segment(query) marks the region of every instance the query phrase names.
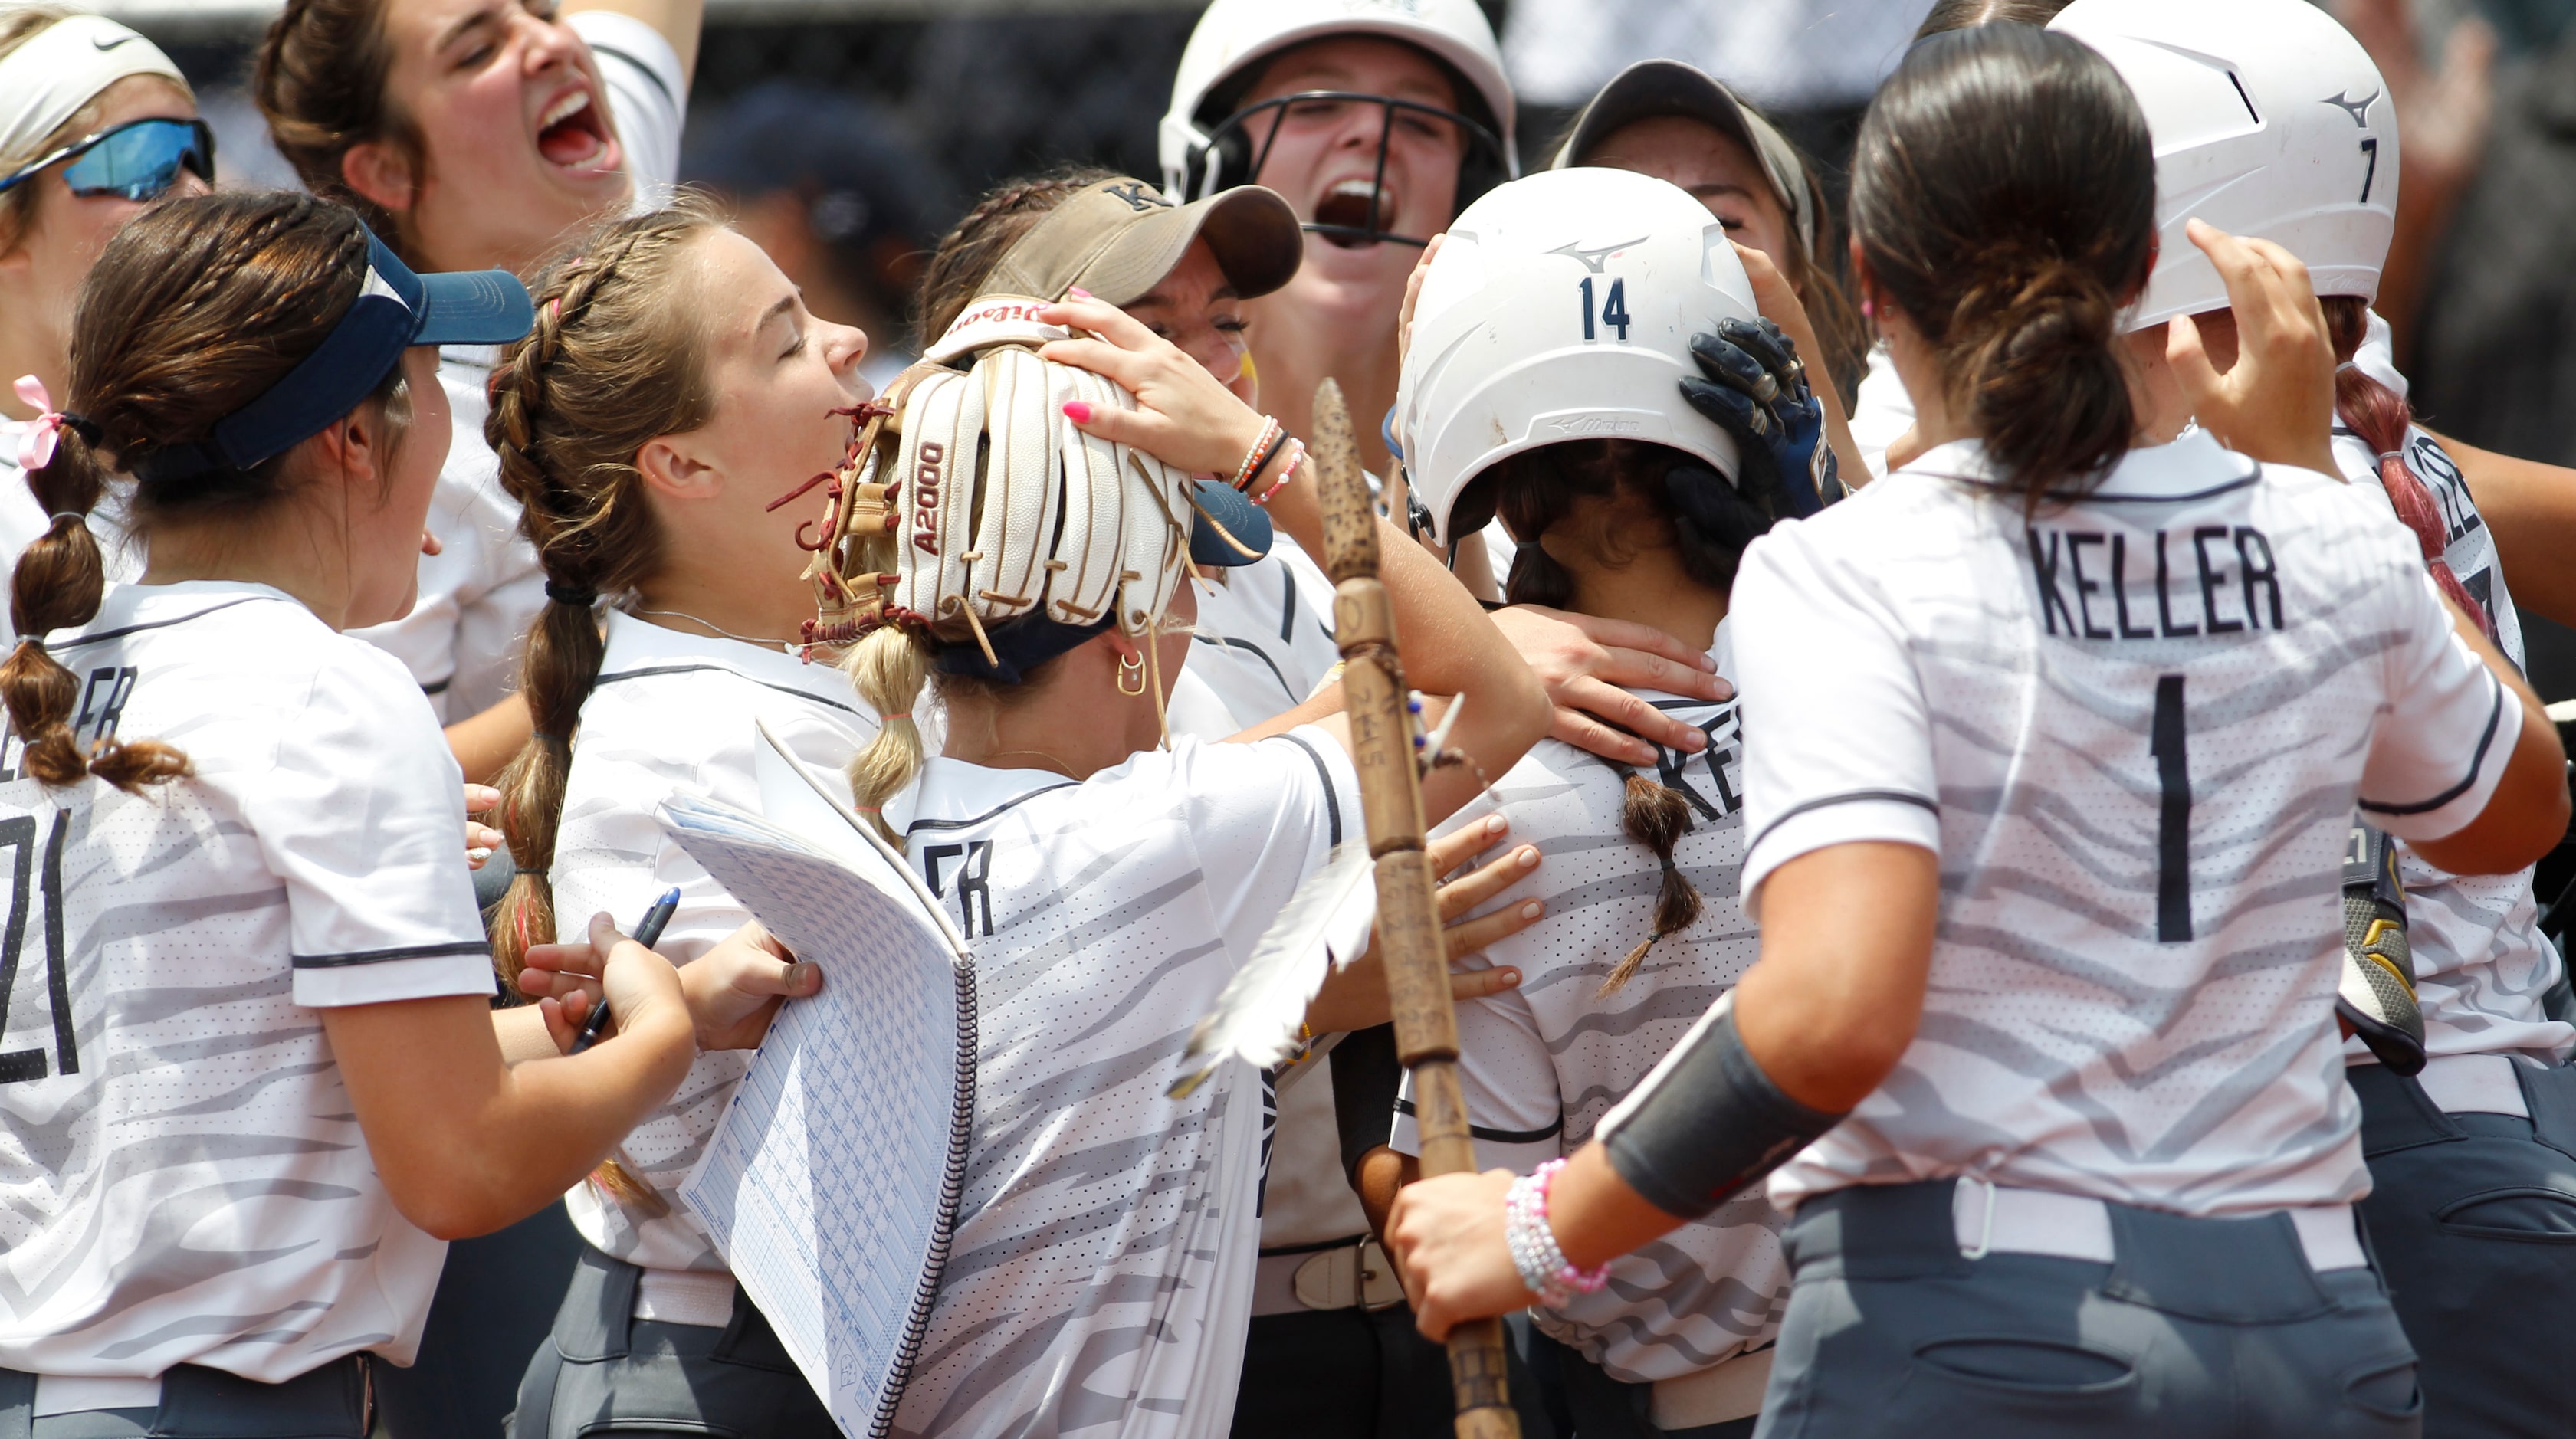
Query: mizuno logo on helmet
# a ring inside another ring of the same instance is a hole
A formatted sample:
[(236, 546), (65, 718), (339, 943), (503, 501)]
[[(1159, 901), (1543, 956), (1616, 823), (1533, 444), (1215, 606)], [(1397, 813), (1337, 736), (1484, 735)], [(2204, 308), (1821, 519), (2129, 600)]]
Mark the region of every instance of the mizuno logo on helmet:
[(1591, 249), (1582, 248), (1577, 242), (1544, 253), (1570, 256), (1580, 261), (1590, 273), (1603, 274), (1603, 261), (1608, 257), (1631, 246), (1643, 243), (1648, 237), (1642, 235), (1633, 239)]
[(2375, 89), (2370, 95), (2358, 100), (2347, 98), (2348, 92), (2339, 92), (2337, 96), (2326, 98), (2321, 102), (2336, 106), (2346, 111), (2355, 121), (2357, 128), (2367, 128), (2366, 113), (2370, 105), (2379, 100), (2381, 92)]
[(1578, 416), (1548, 420), (1543, 422), (1565, 437), (1599, 436), (1641, 433), (1643, 426), (1641, 421), (1600, 416)]
[(1151, 187), (1141, 182), (1107, 186), (1106, 192), (1130, 205), (1131, 209), (1140, 213), (1155, 208), (1169, 208), (1171, 203)]

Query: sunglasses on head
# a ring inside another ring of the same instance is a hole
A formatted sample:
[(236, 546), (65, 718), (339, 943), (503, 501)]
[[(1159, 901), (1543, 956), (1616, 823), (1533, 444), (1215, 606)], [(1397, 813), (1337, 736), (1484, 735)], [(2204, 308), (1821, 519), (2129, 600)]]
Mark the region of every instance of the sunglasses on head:
[(115, 196), (136, 202), (157, 199), (171, 189), (183, 168), (211, 185), (214, 179), (215, 136), (205, 121), (156, 118), (133, 121), (90, 136), (37, 159), (0, 180), (0, 193), (19, 185), (47, 167), (68, 160), (62, 173), (73, 194), (80, 197)]

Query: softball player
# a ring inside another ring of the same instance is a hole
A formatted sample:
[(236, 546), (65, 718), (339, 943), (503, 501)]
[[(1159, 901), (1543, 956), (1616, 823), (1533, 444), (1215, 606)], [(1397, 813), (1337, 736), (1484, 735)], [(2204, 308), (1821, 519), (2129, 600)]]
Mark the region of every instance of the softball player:
[[(1000, 297), (969, 309), (886, 401), (902, 409), (901, 448), (888, 439), (870, 469), (899, 483), (886, 500), (862, 486), (853, 502), (890, 505), (897, 525), (840, 566), (861, 585), (848, 667), (886, 727), (851, 768), (859, 806), (881, 816), (975, 948), (983, 1046), (965, 1204), (929, 1335), (895, 1423), (905, 1431), (974, 1434), (1098, 1424), (1137, 1434), (1222, 1434), (1229, 1426), (1255, 1275), (1261, 1089), (1231, 1067), (1186, 1098), (1168, 1098), (1171, 1056), (1296, 886), (1356, 821), (1357, 790), (1335, 719), (1236, 745), (1164, 736), (1161, 710), (1190, 652), (1185, 562), (1231, 564), (1268, 543), (1261, 512), (1223, 484), (1187, 482), (1187, 471), (1235, 475), (1282, 513), (1314, 509), (1291, 447), (1268, 456), (1270, 427), (1189, 356), (1095, 297), (1037, 309)], [(1467, 695), (1456, 741), (1487, 771), (1514, 761), (1547, 724), (1537, 684), (1453, 579), (1389, 530), (1385, 565), (1421, 686)], [(1019, 464), (947, 469), (942, 454), (1035, 440), (1063, 458), (1060, 518), (1048, 521), (1043, 481), (1024, 529)], [(943, 756), (924, 759), (913, 713), (934, 671), (947, 732)], [(1444, 816), (1478, 783), (1442, 770), (1427, 799)], [(1207, 212), (1178, 210), (1167, 227), (1186, 234)], [(1075, 1296), (1073, 1307), (1029, 1305), (1031, 1294)], [(1207, 513), (1186, 536), (1165, 516)], [(1098, 223), (1068, 200), (1064, 225)], [(1050, 361), (1095, 368), (1110, 384)]]
[[(664, 5), (659, 29), (598, 0), (571, 0), (557, 19), (550, 7), (477, 5), (466, 0), (294, 0), (271, 26), (259, 54), (254, 91), (275, 143), (311, 190), (351, 203), (414, 262), (451, 268), (501, 267), (523, 275), (600, 216), (667, 200), (676, 170), (698, 24), (696, 0)], [(520, 643), (543, 606), (542, 579), (481, 434), (492, 358), (487, 347), (455, 347), (441, 357), (456, 433), (430, 526), (442, 549), (421, 561), (421, 600), (409, 617), (365, 635), (402, 659), (432, 698), (472, 780), (489, 780), (527, 737), (523, 707), (492, 711), (514, 687)]]
[[(1521, 546), (1509, 598), (1653, 620), (1730, 671), (1724, 616), (1740, 552), (1785, 506), (1764, 488), (1736, 489), (1752, 436), (1736, 437), (1683, 399), (1681, 380), (1704, 384), (1693, 346), (1752, 357), (1720, 337), (1756, 320), (1754, 289), (1727, 249), (1710, 249), (1703, 201), (1663, 181), (1611, 169), (1558, 169), (1498, 188), (1464, 213), (1424, 275), (1399, 410), (1414, 479), (1441, 535), (1476, 528), (1497, 511)], [(1643, 688), (1638, 696), (1707, 736), (1700, 754), (1661, 751), (1651, 767), (1629, 768), (1552, 739), (1537, 748), (1491, 791), (1515, 836), (1548, 854), (1547, 919), (1489, 948), (1488, 959), (1520, 969), (1523, 986), (1460, 1007), (1460, 1070), (1482, 1158), (1520, 1174), (1570, 1153), (1755, 958), (1755, 933), (1728, 892), (1743, 861), (1743, 736), (1735, 708)], [(1726, 1439), (1751, 1432), (1789, 1284), (1774, 1210), (1754, 1194), (1615, 1263), (1611, 1289), (1536, 1308), (1530, 1367), (1586, 1439), (1658, 1432)], [(1393, 1148), (1416, 1153), (1410, 1117), (1398, 1118)], [(1798, 375), (1784, 366), (1773, 382), (1794, 395)]]
[[(661, 948), (684, 963), (711, 952), (750, 916), (669, 840), (655, 811), (677, 793), (759, 810), (756, 719), (821, 774), (835, 777), (877, 727), (843, 676), (796, 655), (812, 606), (794, 514), (770, 503), (842, 461), (867, 387), (857, 376), (867, 337), (811, 318), (772, 262), (703, 206), (685, 205), (601, 226), (541, 282), (535, 331), (501, 353), (486, 433), (544, 567), (549, 605), (530, 641), (521, 684), (538, 732), (501, 780), (517, 875), (492, 920), (504, 972), (531, 943), (554, 939), (561, 916), (641, 913), (670, 887), (682, 894)], [(511, 1432), (521, 1436), (707, 1428), (759, 1436), (832, 1436), (833, 1423), (677, 1194), (749, 1062), (739, 1051), (702, 1053), (671, 1100), (624, 1137), (611, 1164), (565, 1197), (586, 1248), (547, 1344), (529, 1362)], [(763, 968), (764, 995), (812, 977), (771, 959)], [(685, 311), (670, 300), (685, 285), (694, 299)]]
[[(2531, 872), (2468, 876), (2446, 872), (2397, 840), (2406, 939), (2429, 1059), (2415, 1078), (2384, 1068), (2356, 1044), (2350, 1054), (2374, 1188), (2363, 1207), (2400, 1316), (2423, 1359), (2427, 1433), (2459, 1436), (2546, 1433), (2576, 1406), (2576, 1385), (2550, 1346), (2532, 1343), (2520, 1317), (2548, 1296), (2576, 1292), (2576, 1269), (2560, 1256), (2561, 1204), (2532, 1196), (2576, 1192), (2576, 1129), (2560, 1128), (2561, 1092), (2576, 1092), (2576, 1073), (2564, 1065), (2576, 1029), (2544, 1012), (2543, 997), (2562, 977), (2561, 958), (2538, 930)], [(2399, 142), (2383, 79), (2360, 45), (2326, 14), (2292, 0), (2230, 5), (2198, 50), (2222, 63), (2247, 98), (2231, 109), (2166, 58), (2182, 27), (2220, 19), (2214, 7), (2079, 0), (2052, 27), (2094, 46), (2124, 73), (2156, 133), (2192, 137), (2159, 149), (2168, 251), (2130, 324), (2154, 348), (2170, 316), (2190, 314), (2201, 334), (2234, 336), (2225, 290), (2196, 252), (2172, 252), (2186, 207), (2231, 231), (2271, 239), (2304, 262), (2342, 356), (2354, 352), (2394, 226)], [(2338, 371), (2334, 459), (2354, 490), (2405, 523), (2435, 581), (2519, 669), (2523, 634), (2488, 525), (2441, 443), (2412, 422), (2402, 397), (2356, 366)], [(2259, 137), (2234, 119), (2249, 102), (2272, 118)]]
[[(530, 323), (526, 293), (506, 275), (414, 275), (345, 209), (301, 195), (183, 198), (133, 221), (107, 246), (88, 282), (73, 339), (67, 410), (44, 417), (53, 448), (29, 476), (53, 523), (15, 567), (13, 604), (30, 631), (0, 671), (13, 721), (0, 833), (18, 851), (0, 1057), (0, 1205), (8, 1231), (0, 1298), (0, 1425), (15, 1435), (367, 1435), (368, 1354), (409, 1361), (449, 1238), (498, 1228), (547, 1203), (671, 1090), (697, 1049), (692, 1016), (667, 963), (631, 944), (615, 948), (603, 980), (622, 1032), (588, 1055), (558, 1060), (540, 1009), (492, 1013), (488, 949), (455, 848), (460, 779), (414, 686), (389, 656), (336, 632), (401, 614), (448, 431), (432, 346), (508, 340)], [(143, 581), (102, 593), (95, 542), (82, 522), (113, 468), (151, 549)]]
[[(149, 40), (115, 21), (50, 5), (27, 5), (0, 16), (0, 187), (0, 254), (17, 262), (0, 266), (0, 378), (13, 379), (17, 393), (0, 399), (19, 419), (0, 422), (0, 553), (12, 561), (49, 528), (48, 518), (26, 487), (20, 458), (46, 443), (28, 427), (67, 388), (68, 346), (78, 286), (108, 238), (147, 204), (166, 195), (203, 194), (215, 174), (213, 135), (198, 118), (192, 91), (176, 66)], [(130, 578), (137, 560), (111, 520), (102, 516), (103, 556), (114, 579)], [(0, 637), (13, 644), (17, 634), (0, 617)]]
[[(1275, 300), (1249, 306), (1251, 351), (1291, 434), (1311, 434), (1310, 400), (1321, 378), (1335, 377), (1344, 389), (1361, 435), (1363, 465), (1378, 474), (1389, 468), (1378, 421), (1393, 405), (1397, 379), (1396, 321), (1406, 280), (1419, 249), (1482, 191), (1518, 173), (1514, 99), (1489, 22), (1473, 0), (1213, 0), (1181, 56), (1158, 142), (1166, 189), (1177, 198), (1200, 197), (1234, 185), (1260, 183), (1285, 195), (1309, 232), (1306, 264)], [(1471, 546), (1458, 556), (1459, 571), (1482, 597), (1495, 595), (1487, 557)]]
[(1455, 1176), (1408, 1190), (1391, 1234), (1430, 1324), (1600, 1283), (1600, 1264), (1775, 1170), (1795, 1278), (1761, 1426), (1772, 1433), (2393, 1434), (2418, 1429), (2415, 1361), (2363, 1248), (2350, 1203), (2369, 1189), (2335, 1027), (2337, 863), (2354, 803), (2455, 870), (2511, 871), (2556, 841), (2567, 813), (2556, 737), (2507, 663), (2444, 607), (2408, 537), (2324, 474), (2332, 359), (2296, 261), (2265, 245), (2193, 228), (2227, 280), (2246, 343), (2224, 377), (2186, 343), (2175, 361), (2207, 433), (2142, 448), (2115, 318), (2146, 282), (2154, 247), (2155, 172), (2146, 120), (2109, 64), (2063, 35), (2003, 25), (1934, 38), (1910, 52), (1863, 122), (1852, 209), (1864, 283), (1934, 448), (1912, 467), (1746, 552), (1732, 617), (1748, 732), (1745, 900), (1764, 925), (1762, 958), (1553, 1181)]

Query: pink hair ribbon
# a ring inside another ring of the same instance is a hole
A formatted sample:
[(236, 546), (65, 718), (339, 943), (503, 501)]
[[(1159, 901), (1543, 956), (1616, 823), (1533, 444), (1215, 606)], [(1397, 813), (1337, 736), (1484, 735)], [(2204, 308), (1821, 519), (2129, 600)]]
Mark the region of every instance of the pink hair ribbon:
[(22, 429), (16, 457), (21, 468), (30, 471), (41, 468), (49, 463), (56, 448), (65, 417), (61, 412), (54, 410), (45, 386), (37, 376), (30, 374), (17, 378), (12, 387), (20, 401), (37, 409), (40, 415)]

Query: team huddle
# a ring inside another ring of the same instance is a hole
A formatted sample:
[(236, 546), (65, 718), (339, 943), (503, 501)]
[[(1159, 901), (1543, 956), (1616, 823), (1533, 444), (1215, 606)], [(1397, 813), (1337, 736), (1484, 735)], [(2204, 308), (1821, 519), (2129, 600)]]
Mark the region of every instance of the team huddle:
[[(26, 412), (0, 465), (0, 538), (13, 562), (0, 797), (0, 1439), (432, 1436), (385, 1377), (418, 1359), (450, 1247), (564, 1204), (581, 1245), (505, 1432), (809, 1438), (842, 1432), (682, 1194), (776, 1014), (836, 980), (777, 941), (665, 828), (675, 798), (760, 810), (769, 743), (903, 856), (972, 953), (973, 1110), (945, 1267), (885, 1432), (910, 1436), (1439, 1434), (1453, 1422), (1444, 1337), (1507, 1315), (1509, 1426), (1533, 1436), (2569, 1434), (2576, 1384), (2548, 1315), (2576, 1289), (2576, 1005), (2537, 915), (2531, 868), (2568, 830), (2566, 757), (2531, 688), (2495, 535), (2552, 519), (2474, 500), (2487, 457), (2416, 424), (2373, 302), (2396, 225), (2396, 111), (2363, 47), (2307, 0), (1941, 0), (1867, 111), (1842, 198), (1768, 118), (1692, 66), (1649, 60), (1619, 74), (1524, 176), (1510, 82), (1474, 0), (1213, 0), (1179, 64), (1156, 179), (1070, 168), (998, 186), (927, 257), (910, 366), (878, 392), (860, 365), (902, 339), (827, 322), (713, 200), (673, 185), (698, 28), (690, 0), (289, 0), (258, 54), (256, 101), (303, 191), (215, 190), (214, 137), (170, 58), (121, 23), (45, 3), (0, 8), (0, 352)], [(1318, 457), (1324, 381), (1349, 399), (1398, 646), (1441, 760), (1421, 774), (1477, 1173), (1422, 1174), (1426, 1137), (1375, 950), (1326, 978), (1286, 1059), (1178, 1083), (1194, 1028), (1372, 811), (1339, 664)]]

